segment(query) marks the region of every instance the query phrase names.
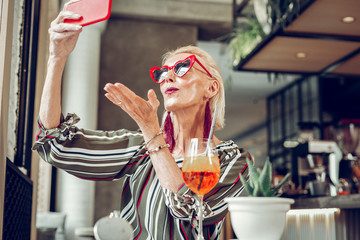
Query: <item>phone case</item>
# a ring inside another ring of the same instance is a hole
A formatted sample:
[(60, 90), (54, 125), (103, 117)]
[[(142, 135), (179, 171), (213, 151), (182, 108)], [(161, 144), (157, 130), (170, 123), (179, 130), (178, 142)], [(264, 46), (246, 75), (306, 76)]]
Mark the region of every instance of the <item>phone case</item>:
[(66, 11), (70, 11), (78, 14), (82, 16), (79, 20), (66, 19), (64, 22), (78, 24), (82, 26), (86, 26), (92, 24), (102, 21), (106, 20), (110, 17), (111, 11), (111, 6), (112, 0), (79, 0), (79, 1), (71, 3), (65, 8)]

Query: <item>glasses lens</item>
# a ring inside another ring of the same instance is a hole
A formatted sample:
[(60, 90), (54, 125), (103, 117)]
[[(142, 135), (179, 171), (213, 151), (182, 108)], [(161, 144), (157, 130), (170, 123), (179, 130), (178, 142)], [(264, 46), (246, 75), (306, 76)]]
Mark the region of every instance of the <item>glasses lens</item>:
[(156, 81), (160, 83), (161, 82), (164, 80), (168, 71), (168, 69), (166, 68), (162, 68), (160, 69), (154, 70), (153, 72), (153, 76)]
[(181, 77), (186, 74), (189, 70), (191, 63), (191, 59), (188, 59), (184, 61), (176, 64), (174, 67), (174, 70), (175, 74)]

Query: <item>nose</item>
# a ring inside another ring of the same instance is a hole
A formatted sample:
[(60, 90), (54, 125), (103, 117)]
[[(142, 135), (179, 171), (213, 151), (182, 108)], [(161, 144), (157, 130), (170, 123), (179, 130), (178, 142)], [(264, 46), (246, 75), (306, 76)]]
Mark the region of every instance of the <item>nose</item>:
[(173, 70), (169, 70), (171, 71), (168, 71), (165, 77), (164, 81), (167, 82), (175, 82), (175, 75)]

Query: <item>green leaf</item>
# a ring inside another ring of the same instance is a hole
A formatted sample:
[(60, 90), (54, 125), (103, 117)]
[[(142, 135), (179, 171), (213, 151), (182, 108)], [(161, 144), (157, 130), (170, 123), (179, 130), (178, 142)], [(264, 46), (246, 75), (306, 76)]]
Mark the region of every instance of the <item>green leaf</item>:
[(268, 194), (267, 198), (268, 197), (277, 196), (275, 194), (277, 193), (278, 189), (272, 189)]
[(244, 175), (240, 174), (240, 179), (246, 190), (249, 194), (249, 195), (253, 196), (253, 189), (243, 176)]
[(292, 174), (288, 173), (287, 173), (280, 183), (271, 191), (271, 194), (272, 196), (276, 194), (278, 191), (280, 189), (290, 176)]
[(273, 197), (274, 196), (274, 192), (271, 190), (268, 192), (264, 193), (264, 197)]
[(261, 183), (257, 182), (256, 181), (253, 193), (253, 195), (251, 196), (258, 197), (264, 196), (263, 192), (261, 190), (260, 184)]
[(251, 185), (254, 189), (255, 187), (255, 183), (258, 182), (259, 177), (259, 173), (257, 169), (256, 169), (252, 163), (252, 161), (248, 159), (246, 159), (246, 161), (248, 165), (250, 177), (250, 187)]
[(259, 180), (260, 186), (265, 196), (269, 191), (270, 193), (271, 188), (272, 176), (272, 166), (269, 160), (267, 159), (260, 175)]

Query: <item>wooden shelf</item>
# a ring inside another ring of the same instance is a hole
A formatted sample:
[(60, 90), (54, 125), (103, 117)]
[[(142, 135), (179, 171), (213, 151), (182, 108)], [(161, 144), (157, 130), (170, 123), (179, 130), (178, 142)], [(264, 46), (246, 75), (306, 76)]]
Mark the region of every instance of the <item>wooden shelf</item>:
[(301, 198), (295, 199), (295, 203), (290, 207), (293, 209), (300, 209), (321, 208), (334, 208), (349, 209), (360, 208), (360, 194), (353, 194), (349, 195), (345, 195), (330, 197), (325, 197), (305, 198)]
[[(354, 17), (354, 19), (359, 19), (359, 13), (360, 1), (356, 0), (348, 0), (345, 5), (342, 1), (332, 0), (300, 0), (300, 11), (296, 18), (289, 24), (284, 27), (279, 24), (274, 26), (269, 34), (262, 39), (247, 56), (243, 58), (240, 62), (234, 69), (241, 71), (272, 72), (279, 73), (305, 74), (339, 76), (343, 75), (348, 76), (360, 76), (360, 68), (354, 67), (359, 65), (360, 61), (360, 21), (348, 22), (341, 20), (346, 16)], [(304, 57), (298, 57), (300, 53)]]

